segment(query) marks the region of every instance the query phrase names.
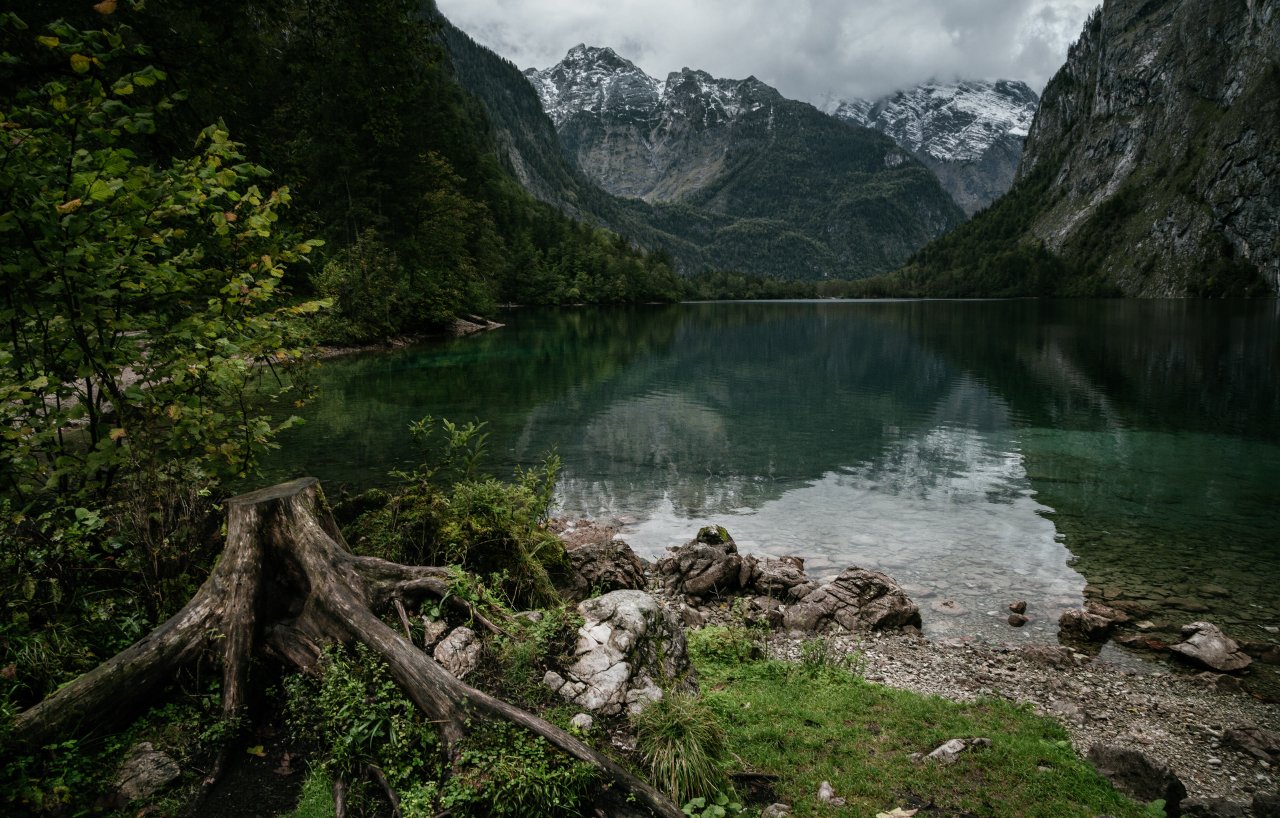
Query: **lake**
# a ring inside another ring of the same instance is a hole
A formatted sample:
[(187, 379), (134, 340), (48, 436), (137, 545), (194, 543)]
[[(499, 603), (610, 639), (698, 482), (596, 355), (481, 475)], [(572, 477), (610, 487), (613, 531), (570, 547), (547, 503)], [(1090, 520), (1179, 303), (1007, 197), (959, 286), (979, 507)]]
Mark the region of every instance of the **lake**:
[[(1256, 302), (1027, 300), (725, 303), (508, 312), (503, 330), (394, 352), (329, 360), (314, 373), (321, 397), (302, 411), (308, 423), (285, 434), (282, 453), (267, 465), (271, 478), (314, 474), (330, 493), (387, 483), (389, 470), (415, 465), (407, 424), (425, 415), (488, 422), (491, 470), (502, 474), (556, 451), (563, 460), (559, 513), (620, 522), (624, 538), (643, 556), (654, 557), (712, 523), (726, 526), (745, 553), (804, 556), (811, 574), (830, 575), (854, 564), (894, 575), (920, 604), (927, 634), (995, 641), (1051, 641), (1060, 611), (1081, 605), (1083, 593), (1146, 605), (1158, 633), (1196, 619), (1210, 619), (1240, 639), (1276, 641), (1280, 607), (1280, 303)], [(1005, 623), (1007, 603), (1026, 598), (1032, 622), (1020, 631)]]

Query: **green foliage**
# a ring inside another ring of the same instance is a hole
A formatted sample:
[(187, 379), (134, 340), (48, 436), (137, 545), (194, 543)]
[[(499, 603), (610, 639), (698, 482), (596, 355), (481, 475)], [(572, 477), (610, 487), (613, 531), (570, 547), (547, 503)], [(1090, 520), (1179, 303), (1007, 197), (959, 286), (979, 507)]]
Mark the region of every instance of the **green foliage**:
[(493, 723), (473, 725), (470, 734), (462, 743), (452, 775), (444, 786), (441, 799), (443, 808), (455, 815), (479, 818), (551, 818), (577, 815), (579, 807), (597, 776), (593, 766), (567, 757), (540, 737), (514, 725)]
[(651, 783), (677, 803), (683, 804), (695, 798), (712, 795), (726, 788), (726, 776), (721, 765), (727, 753), (726, 736), (713, 711), (696, 695), (677, 691), (667, 691), (661, 699), (651, 703), (632, 718), (637, 740), (637, 748), (647, 766)]
[[(19, 498), (46, 489), (74, 499), (109, 486), (121, 469), (182, 460), (216, 471), (245, 474), (278, 427), (245, 400), (250, 387), (267, 372), (255, 362), (295, 358), (299, 352), (288, 319), (318, 309), (319, 303), (281, 304), (281, 280), (288, 264), (302, 259), (317, 243), (280, 238), (276, 222), (291, 199), (287, 189), (260, 188), (268, 172), (244, 159), (242, 149), (221, 126), (206, 127), (197, 138), (195, 156), (163, 163), (147, 157), (146, 141), (175, 99), (159, 94), (166, 77), (125, 27), (84, 32), (64, 23), (53, 23), (39, 41), (54, 62), (61, 58), (71, 71), (45, 81), (16, 87), (1, 103), (6, 138), (0, 145), (0, 342), (0, 426), (6, 447), (0, 477)], [(16, 68), (12, 61), (4, 69), (12, 82)]]
[(294, 675), (286, 681), (288, 721), (296, 739), (320, 746), (320, 764), (334, 775), (349, 775), (359, 764), (372, 764), (382, 769), (393, 788), (407, 790), (420, 780), (439, 778), (437, 736), (418, 708), (398, 689), (384, 663), (365, 647), (359, 645), (351, 655), (334, 648), (326, 652), (319, 680), (307, 675)]
[(860, 654), (847, 652), (842, 649), (827, 637), (817, 636), (805, 640), (800, 647), (800, 667), (812, 677), (830, 673), (860, 676), (864, 666), (864, 662)]
[(314, 768), (309, 771), (301, 789), (298, 803), (294, 811), (287, 816), (281, 816), (281, 818), (333, 818), (335, 811), (332, 789), (332, 781), (322, 768)]
[(480, 423), (459, 426), (445, 419), (438, 421), (428, 417), (411, 425), (412, 436), (430, 453), (423, 465), (411, 473), (397, 472), (403, 483), (383, 507), (361, 514), (351, 526), (352, 538), (361, 548), (387, 558), (416, 564), (455, 565), (474, 575), (494, 578), (511, 608), (553, 603), (558, 599), (552, 579), (568, 567), (562, 542), (546, 528), (560, 462), (553, 454), (539, 468), (517, 469), (511, 481), (477, 476), (487, 434)]
[(536, 710), (556, 702), (554, 695), (541, 680), (550, 667), (563, 667), (572, 663), (577, 631), (584, 621), (572, 606), (562, 604), (546, 608), (536, 623), (522, 618), (514, 619), (512, 637), (497, 636), (490, 640), (487, 646), (494, 661), (494, 671), (489, 681), (492, 691), (501, 698)]
[(762, 657), (762, 651), (757, 641), (755, 632), (743, 627), (709, 626), (690, 631), (686, 634), (688, 654), (695, 662), (702, 661), (721, 663), (738, 663), (752, 661)]
[[(821, 781), (830, 781), (838, 795), (847, 799), (848, 814), (871, 815), (898, 807), (908, 793), (948, 814), (978, 814), (1001, 818), (1079, 818), (1107, 814), (1122, 818), (1142, 818), (1145, 809), (1120, 795), (1086, 762), (1075, 755), (1066, 732), (1054, 721), (1038, 716), (1028, 707), (999, 699), (961, 703), (871, 684), (845, 672), (808, 673), (802, 666), (776, 661), (742, 662), (693, 657), (708, 705), (718, 716), (736, 758), (748, 769), (778, 776), (774, 786), (779, 800), (792, 804), (797, 818), (829, 814), (813, 797)], [(909, 755), (929, 751), (957, 736), (988, 736), (994, 741), (990, 750), (962, 755), (955, 765), (915, 765)]]
[(726, 818), (726, 816), (735, 816), (742, 812), (742, 804), (731, 800), (729, 796), (719, 791), (711, 798), (701, 797), (695, 798), (683, 805), (682, 812), (691, 818)]

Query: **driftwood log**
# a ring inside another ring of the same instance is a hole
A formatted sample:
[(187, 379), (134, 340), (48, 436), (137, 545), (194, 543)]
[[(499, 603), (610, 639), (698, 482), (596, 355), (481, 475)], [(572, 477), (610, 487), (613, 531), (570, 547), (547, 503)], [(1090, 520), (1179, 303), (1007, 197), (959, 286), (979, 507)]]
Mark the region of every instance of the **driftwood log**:
[(401, 600), (447, 597), (449, 571), (436, 567), (409, 566), (351, 553), (328, 509), (316, 479), (305, 478), (229, 499), (226, 549), (206, 581), (182, 610), (141, 640), (16, 717), (12, 739), (19, 744), (39, 746), (64, 736), (85, 733), (136, 712), (184, 665), (211, 651), (220, 657), (223, 674), (222, 703), (224, 718), (234, 725), (245, 715), (251, 655), (263, 648), (299, 670), (312, 670), (326, 643), (363, 644), (385, 661), (394, 680), (436, 726), (446, 750), (466, 735), (468, 720), (505, 720), (530, 730), (572, 757), (595, 766), (604, 784), (595, 801), (613, 815), (683, 816), (674, 802), (609, 758), (551, 723), (461, 682), (375, 614)]

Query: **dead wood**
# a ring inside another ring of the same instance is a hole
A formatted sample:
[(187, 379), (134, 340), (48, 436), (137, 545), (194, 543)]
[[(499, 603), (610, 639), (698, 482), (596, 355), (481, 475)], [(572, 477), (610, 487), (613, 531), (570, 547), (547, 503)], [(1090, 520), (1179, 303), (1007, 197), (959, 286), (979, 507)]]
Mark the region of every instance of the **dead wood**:
[[(86, 732), (137, 710), (180, 666), (210, 652), (221, 660), (223, 671), (223, 714), (234, 723), (243, 715), (249, 687), (249, 659), (260, 648), (301, 671), (313, 671), (325, 644), (363, 644), (385, 662), (395, 682), (437, 727), (444, 745), (450, 749), (467, 734), (469, 720), (502, 720), (521, 725), (576, 759), (593, 765), (604, 782), (603, 795), (625, 814), (679, 817), (683, 814), (669, 799), (604, 755), (550, 723), (459, 681), (375, 614), (400, 600), (427, 596), (458, 601), (483, 626), (499, 634), (504, 631), (449, 593), (450, 572), (444, 568), (406, 566), (350, 553), (314, 479), (305, 478), (229, 499), (226, 549), (213, 572), (184, 609), (134, 645), (15, 718), (13, 737), (18, 743), (37, 746), (66, 735)], [(271, 577), (271, 593), (264, 593), (264, 577)], [(335, 801), (346, 786), (335, 782)]]

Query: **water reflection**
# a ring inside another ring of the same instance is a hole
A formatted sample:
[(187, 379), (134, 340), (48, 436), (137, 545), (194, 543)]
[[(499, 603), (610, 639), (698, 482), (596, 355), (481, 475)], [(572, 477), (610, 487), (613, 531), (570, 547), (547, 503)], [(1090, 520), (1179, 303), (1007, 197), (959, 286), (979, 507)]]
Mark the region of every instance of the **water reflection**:
[[(412, 461), (402, 429), (421, 414), (490, 421), (494, 471), (532, 463), (554, 448), (566, 463), (560, 496), (565, 512), (623, 519), (630, 542), (649, 555), (689, 538), (703, 522), (723, 523), (752, 552), (801, 554), (823, 573), (854, 563), (882, 568), (914, 586), (930, 631), (1022, 639), (1051, 633), (1058, 608), (1079, 603), (1084, 580), (1150, 604), (1172, 624), (1185, 613), (1204, 610), (1255, 639), (1280, 616), (1280, 388), (1280, 311), (1275, 303), (1021, 302), (714, 304), (645, 309), (517, 313), (499, 333), (400, 353), (331, 363), (319, 375), (325, 397), (308, 411), (308, 424), (286, 440), (276, 476), (309, 472), (330, 483), (370, 484)], [(1004, 625), (1004, 605), (1024, 596), (1037, 619), (1026, 632)], [(969, 612), (954, 618), (926, 606), (951, 597)], [(1231, 589), (1227, 597), (1207, 592), (1204, 585)], [(1236, 588), (1250, 600), (1233, 602)]]

